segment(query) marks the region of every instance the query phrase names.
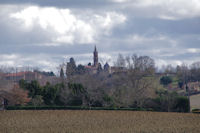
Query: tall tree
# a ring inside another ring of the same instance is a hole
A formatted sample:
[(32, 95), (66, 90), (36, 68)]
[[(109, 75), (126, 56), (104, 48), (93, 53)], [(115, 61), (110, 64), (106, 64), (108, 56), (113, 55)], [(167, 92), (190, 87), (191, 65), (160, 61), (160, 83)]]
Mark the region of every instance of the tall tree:
[(98, 63), (97, 73), (98, 71), (98, 73), (102, 72), (103, 69), (102, 68), (101, 63)]
[(64, 79), (64, 73), (63, 68), (61, 68), (60, 73), (60, 78)]
[(125, 67), (126, 64), (124, 56), (121, 54), (119, 54), (116, 62), (115, 61), (115, 66), (118, 67)]
[(74, 75), (76, 72), (76, 65), (75, 61), (73, 57), (71, 57), (69, 62), (67, 62), (66, 71), (66, 75), (69, 79), (70, 77), (70, 76)]
[(76, 70), (76, 73), (79, 74), (84, 74), (86, 71), (85, 67), (83, 65), (79, 64)]
[(191, 71), (190, 69), (191, 75), (191, 80), (194, 81), (200, 81), (200, 62), (196, 62), (191, 65)]

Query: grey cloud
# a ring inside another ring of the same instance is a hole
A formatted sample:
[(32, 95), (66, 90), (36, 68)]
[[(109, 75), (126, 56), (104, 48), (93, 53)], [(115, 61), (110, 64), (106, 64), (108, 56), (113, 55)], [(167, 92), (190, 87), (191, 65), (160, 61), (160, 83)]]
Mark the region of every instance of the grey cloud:
[(80, 0), (82, 1), (78, 0), (50, 0), (51, 1), (47, 0), (27, 0), (29, 1), (25, 0), (8, 0), (4, 1), (4, 0), (3, 1), (1, 0), (0, 3), (1, 4), (31, 4), (29, 5), (33, 4), (41, 6), (50, 6), (62, 8), (92, 8), (96, 7), (94, 8), (103, 7), (107, 5), (107, 4), (111, 4), (111, 2), (107, 0), (99, 0), (95, 1), (91, 0)]
[[(59, 36), (51, 27), (46, 30), (42, 29), (37, 23), (32, 29), (27, 32), (22, 30), (19, 26), (20, 22), (12, 19), (8, 16), (10, 12), (14, 12), (19, 11), (16, 7), (13, 11), (0, 13), (0, 55), (5, 54), (3, 55), (16, 54), (21, 56), (18, 62), (13, 59), (8, 59), (19, 65), (32, 65), (47, 69), (51, 69), (55, 70), (56, 64), (62, 63), (65, 59), (73, 56), (78, 64), (81, 63), (86, 64), (92, 61), (92, 54), (94, 46), (96, 44), (100, 55), (106, 54), (112, 57), (112, 62), (118, 53), (129, 55), (135, 53), (141, 55), (148, 55), (157, 60), (163, 60), (167, 62), (188, 61), (196, 60), (200, 59), (200, 55), (199, 51), (193, 53), (186, 50), (189, 48), (195, 48), (200, 49), (200, 18), (198, 17), (185, 18), (176, 20), (166, 20), (155, 17), (151, 17), (159, 10), (162, 12), (162, 9), (152, 9), (149, 8), (145, 10), (139, 7), (132, 9), (128, 8), (128, 9), (122, 8), (126, 3), (117, 4), (106, 0), (97, 2), (89, 0), (85, 0), (81, 2), (77, 0), (73, 0), (66, 1), (62, 0), (58, 1), (52, 1), (42, 0), (37, 2), (32, 0), (28, 2), (24, 0), (10, 0), (6, 1), (0, 1), (0, 4), (11, 4), (16, 5), (24, 4), (46, 6), (52, 6), (60, 8), (70, 8), (74, 14), (86, 21), (91, 19), (91, 15), (103, 12), (112, 11), (126, 15), (127, 19), (123, 24), (118, 25), (111, 29), (110, 34), (99, 34), (98, 37), (97, 42), (88, 44), (89, 43), (74, 43), (70, 45), (65, 43), (55, 46), (48, 46), (42, 44), (54, 43), (51, 39)], [(138, 35), (139, 41), (132, 39), (134, 35)], [(90, 12), (88, 16), (84, 16), (86, 12)], [(107, 60), (107, 59), (102, 56), (102, 60)], [(157, 39), (160, 37), (164, 37), (164, 39)], [(83, 8), (89, 8), (84, 11)], [(6, 60), (0, 60), (1, 63)], [(148, 11), (150, 14), (145, 15)], [(43, 62), (45, 61), (46, 61), (46, 66)], [(51, 67), (47, 63), (52, 64)]]
[(129, 34), (137, 33), (138, 34), (145, 35), (143, 34), (151, 36), (155, 34), (166, 34), (172, 37), (174, 36), (192, 34), (200, 34), (200, 18), (196, 18), (180, 20), (173, 21), (169, 20), (163, 20), (155, 18), (145, 18), (143, 17), (137, 18), (129, 16), (125, 26), (118, 28), (114, 29), (114, 35), (122, 37), (120, 36), (123, 36)]
[(48, 33), (39, 26), (35, 25), (28, 31), (24, 31), (20, 28), (22, 22), (16, 21), (13, 19), (9, 18), (8, 14), (4, 14), (8, 16), (1, 16), (0, 23), (0, 43), (2, 45), (13, 45), (17, 46), (22, 45), (28, 45), (40, 43), (45, 43), (49, 41), (50, 43), (50, 38), (51, 38), (56, 35), (51, 33), (55, 33), (56, 32), (49, 28)]

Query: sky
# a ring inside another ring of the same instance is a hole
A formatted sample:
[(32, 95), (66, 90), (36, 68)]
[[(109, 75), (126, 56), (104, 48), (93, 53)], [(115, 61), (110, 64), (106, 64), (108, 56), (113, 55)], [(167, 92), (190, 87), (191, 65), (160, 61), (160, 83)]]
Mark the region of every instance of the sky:
[(200, 0), (113, 0), (51, 0), (0, 0), (0, 66), (27, 66), (38, 67), (42, 70), (51, 71), (56, 71), (59, 64), (68, 61), (70, 57), (74, 57), (77, 64), (87, 64), (93, 60), (93, 52), (95, 44), (99, 53), (99, 61), (102, 63), (108, 62), (112, 64), (120, 53), (126, 56), (134, 54), (141, 55), (147, 55), (154, 59), (158, 68), (164, 65), (171, 64), (175, 66), (183, 63), (190, 64), (194, 62), (200, 61)]

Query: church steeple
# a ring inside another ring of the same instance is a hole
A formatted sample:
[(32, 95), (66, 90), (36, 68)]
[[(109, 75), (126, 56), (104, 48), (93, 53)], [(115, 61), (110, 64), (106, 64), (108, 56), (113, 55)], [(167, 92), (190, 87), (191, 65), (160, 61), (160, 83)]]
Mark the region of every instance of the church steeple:
[(96, 49), (96, 44), (95, 47), (94, 52), (98, 51)]
[(94, 50), (93, 54), (93, 56), (94, 64), (93, 64), (96, 68), (98, 65), (98, 52), (96, 48), (96, 44)]

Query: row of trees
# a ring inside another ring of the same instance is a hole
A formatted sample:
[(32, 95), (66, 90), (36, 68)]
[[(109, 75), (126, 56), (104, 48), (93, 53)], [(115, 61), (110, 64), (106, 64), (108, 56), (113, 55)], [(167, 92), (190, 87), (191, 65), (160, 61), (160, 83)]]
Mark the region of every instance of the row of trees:
[(181, 82), (185, 82), (185, 81), (189, 82), (193, 82), (200, 81), (200, 62), (195, 62), (190, 65), (189, 66), (185, 64), (179, 65), (178, 65), (175, 67), (174, 67), (171, 65), (169, 65), (163, 68), (164, 72), (163, 70), (163, 73), (170, 74), (176, 74), (176, 75)]
[[(165, 111), (183, 111), (188, 110), (184, 107), (187, 106), (187, 98), (183, 97), (179, 97), (178, 94), (174, 94), (166, 90), (164, 86), (160, 85), (160, 77), (156, 76), (155, 73), (156, 69), (154, 60), (147, 56), (140, 56), (134, 55), (125, 57), (120, 54), (117, 59), (115, 63), (115, 68), (119, 68), (121, 69), (116, 69), (114, 73), (106, 73), (102, 72), (94, 74), (84, 72), (84, 68), (79, 65), (77, 67), (73, 58), (71, 58), (69, 63), (66, 66), (66, 70), (61, 69), (60, 74), (60, 83), (52, 84), (48, 83), (42, 87), (37, 81), (28, 82), (21, 80), (19, 84), (19, 89), (27, 92), (27, 97), (31, 100), (27, 103), (35, 106), (48, 105), (60, 105), (64, 106), (68, 105), (73, 106), (101, 107), (124, 107), (147, 108), (152, 108), (156, 110)], [(177, 71), (177, 74), (181, 80), (186, 71), (183, 75), (183, 68), (181, 67), (180, 71)], [(167, 81), (168, 79), (163, 78), (161, 81), (167, 84), (172, 81)], [(67, 77), (65, 75), (66, 73)]]

